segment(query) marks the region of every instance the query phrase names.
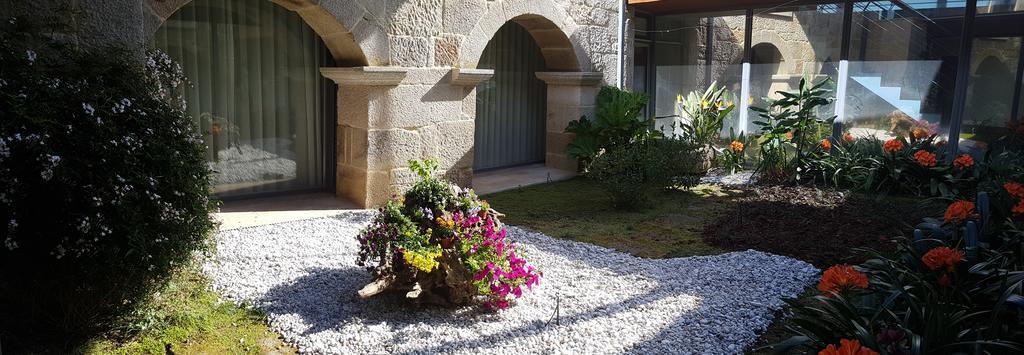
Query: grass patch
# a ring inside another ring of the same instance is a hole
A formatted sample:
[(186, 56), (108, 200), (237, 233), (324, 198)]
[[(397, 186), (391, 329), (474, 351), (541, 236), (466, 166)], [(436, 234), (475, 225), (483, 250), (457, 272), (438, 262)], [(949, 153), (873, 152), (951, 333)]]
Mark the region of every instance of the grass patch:
[(193, 266), (182, 270), (156, 298), (154, 306), (143, 318), (139, 326), (143, 329), (136, 338), (128, 342), (121, 343), (106, 339), (97, 340), (87, 346), (83, 353), (90, 354), (240, 354), (246, 353), (253, 354), (295, 354), (296, 350), (282, 342), (279, 335), (267, 329), (265, 315), (251, 308), (239, 307), (229, 301), (221, 301), (219, 295), (208, 288), (209, 282), (197, 267)]
[(730, 202), (745, 192), (714, 185), (700, 185), (690, 190), (664, 190), (653, 194), (645, 207), (637, 211), (624, 211), (613, 208), (607, 194), (594, 182), (580, 177), (569, 180), (521, 188), (490, 194), (483, 197), (498, 211), (507, 214), (502, 220), (506, 223), (531, 229), (559, 238), (590, 243), (648, 258), (666, 258), (718, 254), (725, 251), (705, 243), (701, 235), (703, 225), (719, 216), (728, 209)]

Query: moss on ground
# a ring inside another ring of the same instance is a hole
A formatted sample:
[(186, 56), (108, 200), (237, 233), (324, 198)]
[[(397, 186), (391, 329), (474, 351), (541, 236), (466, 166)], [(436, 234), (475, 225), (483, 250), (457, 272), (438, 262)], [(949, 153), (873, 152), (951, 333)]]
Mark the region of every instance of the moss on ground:
[(153, 307), (144, 318), (145, 329), (133, 340), (121, 343), (105, 339), (96, 340), (83, 351), (87, 354), (267, 354), (295, 354), (295, 350), (282, 342), (279, 335), (268, 329), (265, 316), (254, 309), (238, 306), (228, 301), (223, 301), (218, 294), (209, 289), (209, 282), (195, 266), (181, 271), (157, 298)]
[(654, 193), (643, 209), (636, 211), (622, 211), (612, 207), (608, 196), (596, 184), (584, 178), (575, 178), (569, 180), (509, 190), (482, 196), (498, 211), (507, 215), (501, 220), (508, 224), (532, 229), (554, 237), (590, 243), (648, 258), (666, 258), (718, 254), (725, 251), (705, 244), (701, 235), (703, 226), (706, 222), (713, 220), (727, 210), (731, 201), (745, 192), (714, 185), (700, 185), (690, 190), (665, 190)]

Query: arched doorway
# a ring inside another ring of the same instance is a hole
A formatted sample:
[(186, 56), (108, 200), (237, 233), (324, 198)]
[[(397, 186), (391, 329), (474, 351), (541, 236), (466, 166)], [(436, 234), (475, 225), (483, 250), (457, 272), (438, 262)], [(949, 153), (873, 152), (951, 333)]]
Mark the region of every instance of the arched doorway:
[(184, 5), (154, 33), (153, 43), (180, 64), (189, 83), (184, 93), (187, 103), (187, 112), (195, 119), (207, 147), (209, 164), (216, 171), (215, 192), (223, 198), (288, 191), (334, 190), (335, 86), (318, 73), (320, 67), (333, 66), (333, 59), (321, 40), (299, 15), (269, 1), (231, 0), (195, 0)]
[(483, 170), (535, 163), (543, 163), (545, 159), (545, 143), (547, 103), (546, 85), (535, 74), (546, 69), (544, 56), (528, 30), (516, 22), (509, 21), (498, 30), (484, 49), (478, 64), (478, 68), (495, 70), (493, 77), (477, 86), (474, 159), (474, 170)]

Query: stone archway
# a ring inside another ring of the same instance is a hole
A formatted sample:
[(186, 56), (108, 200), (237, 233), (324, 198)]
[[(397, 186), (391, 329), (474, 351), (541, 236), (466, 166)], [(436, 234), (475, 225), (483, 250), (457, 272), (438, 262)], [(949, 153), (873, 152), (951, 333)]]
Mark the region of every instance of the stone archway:
[[(364, 66), (388, 58), (387, 53), (376, 53), (382, 50), (371, 52), (369, 56), (364, 51), (359, 43), (385, 37), (377, 33), (367, 33), (360, 36), (350, 30), (352, 24), (346, 24), (346, 18), (338, 14), (362, 14), (367, 11), (360, 8), (353, 2), (341, 0), (328, 0), (322, 1), (304, 0), (270, 0), (273, 2), (299, 15), (303, 20), (322, 40), (334, 59), (337, 65), (343, 67)], [(147, 17), (147, 36), (152, 36), (164, 21), (193, 0), (146, 0), (146, 4), (152, 16)], [(375, 45), (370, 47), (386, 50), (387, 46)], [(379, 31), (376, 27), (370, 26), (365, 31)]]
[[(539, 47), (548, 71), (535, 74), (547, 84), (547, 111), (545, 127), (545, 165), (551, 168), (574, 171), (578, 168), (577, 162), (566, 156), (565, 149), (574, 136), (563, 131), (569, 121), (577, 119), (581, 116), (592, 116), (594, 111), (594, 100), (604, 77), (603, 73), (585, 71), (592, 70), (593, 65), (583, 49), (572, 38), (578, 27), (559, 7), (548, 1), (514, 1), (502, 11), (488, 11), (477, 23), (459, 48), (459, 65), (463, 68), (476, 68), (487, 45), (502, 26), (509, 22), (514, 22), (526, 29)], [(476, 96), (474, 88), (466, 95), (464, 107), (475, 107)], [(474, 111), (466, 111), (468, 117), (477, 117)]]

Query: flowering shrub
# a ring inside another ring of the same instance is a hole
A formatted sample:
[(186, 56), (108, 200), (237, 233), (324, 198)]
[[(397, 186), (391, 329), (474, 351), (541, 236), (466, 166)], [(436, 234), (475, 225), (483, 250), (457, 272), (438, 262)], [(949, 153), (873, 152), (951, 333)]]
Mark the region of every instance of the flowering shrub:
[[(1021, 353), (1024, 349), (1024, 261), (1021, 254), (1023, 233), (1018, 219), (1010, 219), (1001, 224), (993, 220), (987, 193), (980, 193), (975, 201), (955, 201), (950, 206), (943, 220), (927, 219), (919, 225), (912, 239), (901, 239), (896, 255), (868, 251), (873, 258), (858, 266), (836, 265), (825, 271), (818, 286), (820, 293), (811, 304), (793, 303), (792, 330), (797, 336), (777, 345), (777, 350), (799, 346), (825, 354), (868, 353), (896, 354), (955, 353)], [(1016, 192), (1019, 186), (1010, 183), (1008, 187)]]
[(717, 157), (716, 164), (719, 168), (723, 168), (731, 173), (744, 169), (747, 159), (747, 151), (754, 142), (754, 137), (748, 136), (743, 132), (737, 135), (734, 129), (730, 127), (729, 132), (729, 139), (730, 143), (728, 147), (724, 149), (720, 149)]
[(862, 346), (859, 341), (855, 340), (841, 339), (839, 348), (832, 344), (829, 344), (826, 348), (819, 352), (819, 355), (878, 355), (879, 353)]
[(804, 162), (802, 171), (806, 178), (840, 187), (885, 193), (901, 193), (922, 196), (940, 196), (950, 198), (974, 192), (982, 173), (975, 165), (974, 158), (962, 153), (949, 164), (945, 158), (946, 150), (942, 141), (936, 141), (937, 135), (912, 136), (908, 139), (900, 137), (890, 139), (883, 142), (873, 137), (858, 139), (846, 132), (840, 142), (823, 143), (820, 150), (811, 152)]
[(827, 297), (834, 294), (838, 294), (844, 291), (855, 289), (865, 289), (869, 286), (867, 276), (848, 265), (834, 265), (825, 271), (817, 287), (822, 294)]
[(141, 63), (135, 54), (110, 49), (99, 52), (85, 52), (61, 45), (20, 19), (0, 22), (0, 158), (0, 320), (0, 338), (9, 335), (26, 342), (48, 337), (70, 345), (103, 331), (128, 330), (123, 318), (131, 316), (147, 302), (151, 294), (162, 287), (176, 268), (189, 261), (195, 251), (205, 249), (214, 225), (209, 214), (216, 207), (208, 198), (210, 181), (201, 141), (173, 92), (183, 77), (166, 55), (151, 52)]
[(472, 190), (460, 188), (432, 176), (436, 165), (433, 161), (410, 161), (411, 168), (420, 178), (408, 192), (386, 203), (368, 226), (358, 237), (361, 247), (357, 264), (373, 271), (375, 281), (359, 293), (364, 297), (369, 297), (388, 289), (397, 289), (410, 292), (406, 296), (425, 302), (444, 304), (465, 304), (478, 299), (489, 309), (503, 309), (509, 306), (510, 302), (538, 283), (541, 272), (528, 264), (514, 244), (507, 240), (507, 232), (498, 219), (499, 214), (490, 208), (486, 201), (480, 200)]

